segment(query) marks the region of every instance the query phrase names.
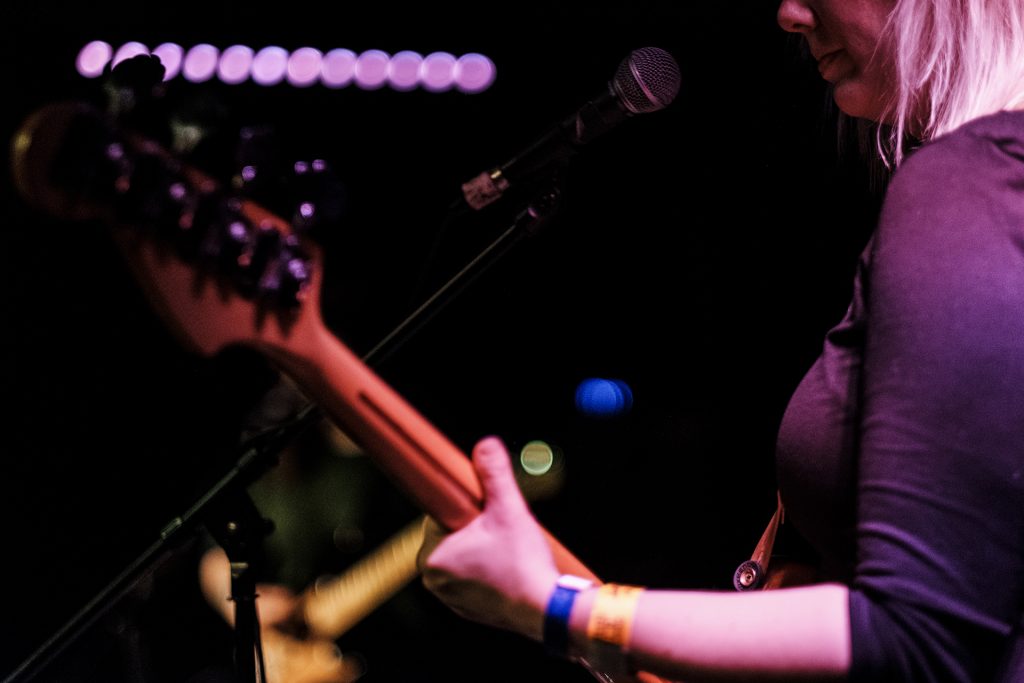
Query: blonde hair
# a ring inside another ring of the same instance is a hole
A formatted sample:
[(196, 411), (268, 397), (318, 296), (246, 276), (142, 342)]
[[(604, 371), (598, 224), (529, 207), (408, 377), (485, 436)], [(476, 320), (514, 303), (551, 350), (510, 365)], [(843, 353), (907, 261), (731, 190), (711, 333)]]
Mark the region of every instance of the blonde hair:
[(897, 86), (894, 100), (889, 104), (886, 119), (891, 125), (879, 128), (879, 132), (886, 130), (889, 138), (881, 150), (888, 163), (899, 165), (908, 140), (926, 141), (949, 132), (970, 120), (1002, 110), (1024, 106), (1024, 0), (897, 0), (889, 20), (886, 37), (895, 48), (893, 65)]

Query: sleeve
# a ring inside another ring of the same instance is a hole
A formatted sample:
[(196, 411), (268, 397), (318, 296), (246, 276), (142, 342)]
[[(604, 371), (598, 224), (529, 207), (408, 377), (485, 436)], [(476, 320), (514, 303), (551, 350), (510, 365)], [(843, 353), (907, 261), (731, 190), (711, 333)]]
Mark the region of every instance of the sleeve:
[(867, 284), (868, 320), (862, 383), (857, 482), (857, 567), (850, 594), (853, 658), (852, 681), (991, 681), (1021, 614), (1024, 587), (1024, 225), (1024, 164), (1000, 157), (993, 144), (961, 136), (920, 150), (894, 174), (876, 233)]

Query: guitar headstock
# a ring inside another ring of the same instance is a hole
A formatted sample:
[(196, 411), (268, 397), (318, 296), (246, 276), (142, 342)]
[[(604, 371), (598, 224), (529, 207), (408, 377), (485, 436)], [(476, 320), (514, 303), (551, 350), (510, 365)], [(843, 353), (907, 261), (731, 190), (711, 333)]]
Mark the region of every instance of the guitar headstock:
[[(209, 355), (234, 342), (278, 344), (306, 321), (319, 326), (319, 288), (321, 280), (321, 255), (315, 243), (302, 232), (312, 222), (298, 210), (292, 223), (175, 157), (162, 146), (134, 131), (121, 129), (111, 115), (83, 102), (63, 102), (46, 106), (31, 115), (16, 134), (12, 146), (12, 171), (19, 192), (31, 206), (63, 219), (100, 221), (111, 227), (116, 240), (153, 303), (191, 347)], [(317, 169), (308, 166), (303, 172), (313, 174)], [(306, 205), (307, 214), (317, 208)]]

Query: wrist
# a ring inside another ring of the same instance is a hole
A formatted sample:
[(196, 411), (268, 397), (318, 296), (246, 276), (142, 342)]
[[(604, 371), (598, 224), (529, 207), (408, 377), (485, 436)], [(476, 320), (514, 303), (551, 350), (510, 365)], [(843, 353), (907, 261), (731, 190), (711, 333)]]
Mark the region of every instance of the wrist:
[(570, 624), (570, 652), (573, 657), (583, 659), (591, 667), (611, 675), (629, 675), (634, 673), (630, 658), (633, 628), (638, 606), (645, 589), (639, 586), (616, 584), (603, 584), (582, 592), (577, 598)]
[(570, 658), (580, 658), (588, 656), (590, 643), (587, 633), (587, 626), (597, 592), (598, 586), (596, 584), (578, 594), (570, 620), (570, 641), (569, 648)]
[(554, 656), (562, 658), (572, 658), (571, 635), (573, 628), (573, 616), (579, 613), (576, 604), (581, 595), (585, 595), (594, 584), (589, 579), (567, 574), (563, 574), (557, 578), (549, 593), (543, 616), (541, 640), (548, 652)]

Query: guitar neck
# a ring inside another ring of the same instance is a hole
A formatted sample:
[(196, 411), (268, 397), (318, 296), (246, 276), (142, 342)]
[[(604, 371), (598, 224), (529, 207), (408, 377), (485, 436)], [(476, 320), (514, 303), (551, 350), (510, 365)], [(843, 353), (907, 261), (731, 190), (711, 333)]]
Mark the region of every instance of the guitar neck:
[[(460, 529), (474, 519), (482, 509), (483, 493), (470, 459), (321, 324), (294, 329), (289, 346), (270, 345), (262, 350), (282, 366), (339, 427), (371, 454), (385, 473), (428, 514), (449, 530)], [(598, 580), (592, 571), (548, 533), (547, 537), (561, 571)]]

